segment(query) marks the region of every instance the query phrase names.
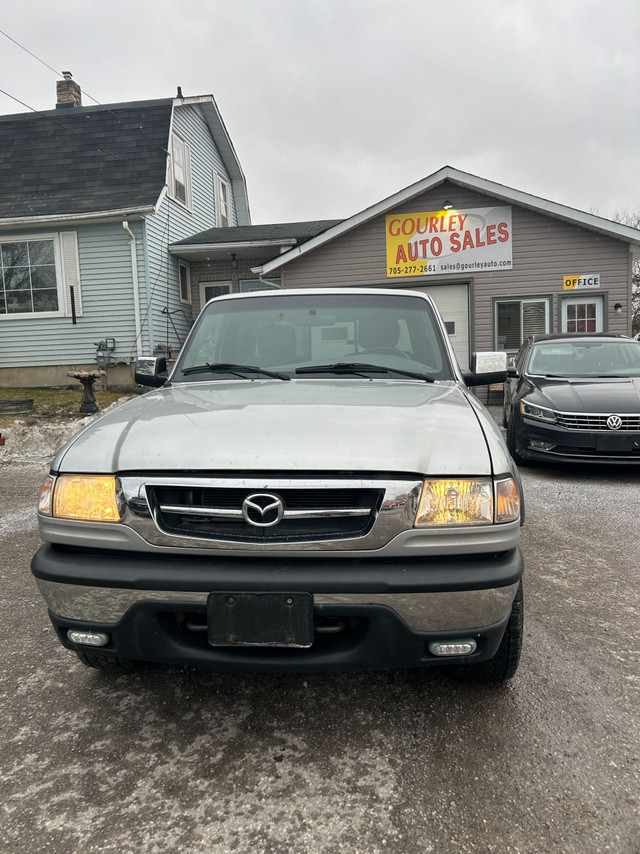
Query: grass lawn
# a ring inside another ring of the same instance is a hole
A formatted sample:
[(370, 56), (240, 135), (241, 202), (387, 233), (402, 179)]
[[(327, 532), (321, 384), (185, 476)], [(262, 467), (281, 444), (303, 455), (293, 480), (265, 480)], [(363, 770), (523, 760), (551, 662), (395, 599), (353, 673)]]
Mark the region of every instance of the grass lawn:
[[(78, 383), (78, 389), (0, 388), (0, 400), (34, 399), (34, 407), (31, 412), (19, 414), (0, 414), (0, 430), (9, 426), (17, 419), (25, 420), (30, 419), (60, 419), (81, 417), (79, 410), (82, 397), (82, 388)], [(96, 391), (95, 395), (100, 411), (125, 394), (106, 391)]]

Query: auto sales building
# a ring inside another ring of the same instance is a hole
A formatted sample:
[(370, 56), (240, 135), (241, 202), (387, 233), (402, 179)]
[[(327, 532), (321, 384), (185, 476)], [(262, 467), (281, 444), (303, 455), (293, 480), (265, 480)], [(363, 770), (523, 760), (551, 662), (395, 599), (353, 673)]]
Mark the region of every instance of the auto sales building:
[(169, 247), (190, 269), (191, 299), (195, 313), (210, 297), (227, 292), (258, 290), (271, 287), (310, 288), (353, 286), (377, 286), (418, 290), (431, 295), (442, 315), (462, 367), (468, 367), (471, 351), (494, 349), (515, 352), (528, 335), (541, 332), (608, 332), (630, 334), (632, 321), (632, 262), (640, 253), (640, 231), (447, 167), (346, 220), (211, 229)]

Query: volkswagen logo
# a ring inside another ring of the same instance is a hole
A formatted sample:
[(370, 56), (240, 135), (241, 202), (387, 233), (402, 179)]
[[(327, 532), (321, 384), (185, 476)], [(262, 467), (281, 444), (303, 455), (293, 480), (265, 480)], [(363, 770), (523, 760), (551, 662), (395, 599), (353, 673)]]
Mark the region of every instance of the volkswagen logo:
[(254, 493), (245, 498), (242, 505), (242, 514), (244, 519), (248, 524), (259, 527), (270, 527), (276, 525), (281, 521), (284, 511), (284, 504), (282, 499), (278, 495), (270, 493)]
[(606, 424), (609, 429), (614, 430), (619, 430), (622, 425), (622, 420), (620, 416), (616, 415), (612, 415), (607, 418)]

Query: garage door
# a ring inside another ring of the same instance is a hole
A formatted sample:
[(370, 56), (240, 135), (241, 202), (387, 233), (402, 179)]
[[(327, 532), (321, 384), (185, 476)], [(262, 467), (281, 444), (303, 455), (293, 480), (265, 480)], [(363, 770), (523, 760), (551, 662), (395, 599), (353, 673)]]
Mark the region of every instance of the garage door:
[(468, 369), (469, 365), (469, 301), (467, 284), (445, 285), (415, 288), (418, 290), (431, 296), (444, 320), (456, 355), (462, 369)]

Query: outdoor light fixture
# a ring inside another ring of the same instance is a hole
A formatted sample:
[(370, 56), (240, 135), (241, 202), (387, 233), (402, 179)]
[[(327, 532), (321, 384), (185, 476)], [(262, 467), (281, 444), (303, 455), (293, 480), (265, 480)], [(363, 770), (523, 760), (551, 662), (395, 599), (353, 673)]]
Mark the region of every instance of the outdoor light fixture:
[(622, 311), (622, 305), (621, 303), (617, 303), (614, 305), (614, 309), (616, 313), (621, 313)]
[(453, 208), (453, 204), (448, 200), (446, 200), (443, 205), (443, 209), (445, 210), (449, 210)]

